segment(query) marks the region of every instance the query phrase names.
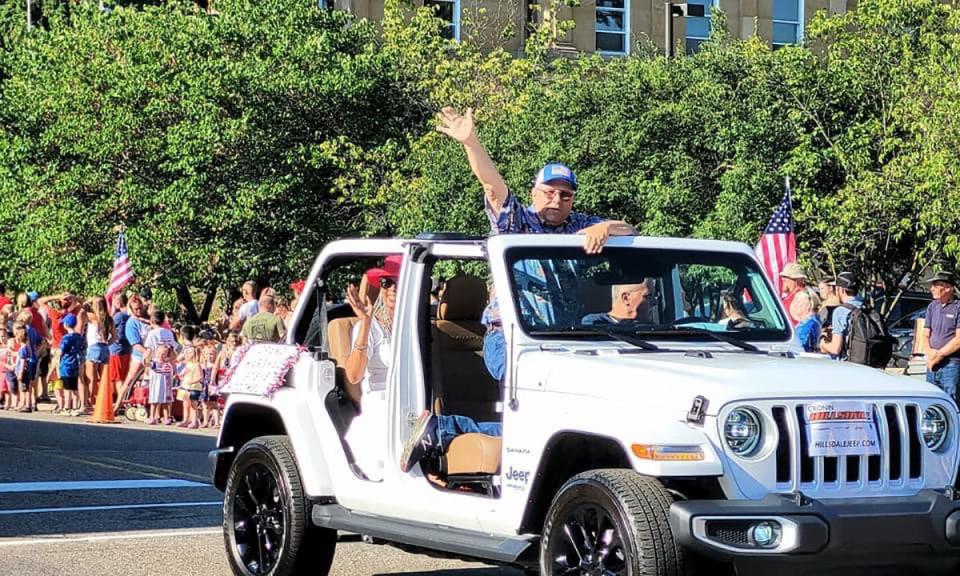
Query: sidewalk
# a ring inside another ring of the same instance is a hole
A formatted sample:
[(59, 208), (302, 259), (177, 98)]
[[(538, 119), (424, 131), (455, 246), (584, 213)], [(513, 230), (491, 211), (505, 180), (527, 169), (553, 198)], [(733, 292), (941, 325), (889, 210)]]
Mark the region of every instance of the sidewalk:
[(79, 424), (92, 426), (111, 427), (131, 429), (176, 432), (207, 436), (217, 436), (220, 429), (192, 429), (180, 428), (174, 425), (148, 425), (144, 423), (131, 421), (125, 418), (122, 414), (116, 417), (116, 423), (110, 424), (103, 424), (91, 422), (91, 415), (73, 417), (52, 414), (55, 402), (38, 402), (36, 411), (32, 413), (21, 413), (13, 411), (0, 410), (0, 418), (21, 419), (68, 424)]

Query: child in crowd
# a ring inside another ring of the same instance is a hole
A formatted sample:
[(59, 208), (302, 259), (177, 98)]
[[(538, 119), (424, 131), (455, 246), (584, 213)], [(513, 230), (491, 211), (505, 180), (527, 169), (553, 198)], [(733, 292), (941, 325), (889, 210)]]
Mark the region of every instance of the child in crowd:
[(31, 384), (35, 376), (38, 362), (38, 358), (34, 347), (29, 338), (26, 325), (16, 323), (14, 330), (14, 335), (19, 347), (15, 368), (16, 379), (19, 391), (16, 409), (20, 412), (33, 412), (35, 400), (32, 393)]
[(60, 358), (58, 368), (58, 372), (63, 388), (63, 405), (61, 411), (62, 415), (79, 416), (83, 414), (78, 393), (80, 370), (85, 354), (85, 339), (77, 331), (78, 317), (71, 313), (63, 317), (62, 322), (65, 332), (60, 342)]
[(168, 344), (158, 344), (153, 350), (149, 363), (150, 373), (149, 393), (150, 415), (146, 422), (151, 425), (161, 422), (166, 425), (171, 424), (170, 413), (170, 404), (172, 400), (173, 377), (175, 372), (173, 347)]
[(216, 427), (219, 423), (219, 414), (218, 399), (214, 385), (214, 372), (217, 354), (216, 343), (212, 340), (207, 340), (201, 350), (201, 359), (200, 364), (202, 372), (202, 389), (200, 398), (202, 409), (202, 418), (201, 427)]
[(202, 390), (202, 370), (199, 360), (199, 353), (195, 344), (185, 348), (182, 354), (183, 368), (179, 395), (182, 402), (183, 421), (177, 426), (192, 429), (198, 428), (197, 404), (200, 399)]
[(13, 399), (16, 392), (16, 382), (14, 370), (16, 358), (16, 354), (13, 349), (14, 340), (10, 336), (5, 324), (6, 323), (0, 322), (0, 409), (9, 410), (13, 408)]

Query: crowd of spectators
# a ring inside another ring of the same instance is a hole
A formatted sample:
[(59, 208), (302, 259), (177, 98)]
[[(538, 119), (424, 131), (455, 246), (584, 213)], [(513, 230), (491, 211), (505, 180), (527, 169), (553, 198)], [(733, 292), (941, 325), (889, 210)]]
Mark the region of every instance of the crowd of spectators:
[(186, 428), (218, 427), (223, 400), (218, 391), (235, 359), (235, 353), (245, 342), (277, 342), (281, 340), (303, 283), (292, 283), (294, 302), (279, 297), (269, 286), (259, 291), (253, 281), (242, 286), (242, 297), (216, 322), (198, 325), (180, 324), (153, 303), (150, 287), (115, 294), (108, 303), (103, 296), (84, 298), (68, 292), (44, 297), (35, 292), (18, 293), (15, 301), (8, 297), (4, 286), (0, 285), (0, 409), (27, 413), (37, 410), (38, 403), (52, 403), (51, 415), (90, 416), (101, 385), (108, 383), (114, 391), (112, 411), (119, 412), (131, 404), (135, 389), (141, 388), (147, 424), (175, 425)]

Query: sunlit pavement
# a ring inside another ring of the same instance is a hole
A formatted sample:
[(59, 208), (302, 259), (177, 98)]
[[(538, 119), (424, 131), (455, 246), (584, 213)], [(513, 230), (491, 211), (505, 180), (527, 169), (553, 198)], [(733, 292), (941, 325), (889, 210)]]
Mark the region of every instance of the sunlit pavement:
[[(58, 417), (44, 411), (33, 414), (0, 413), (0, 575), (63, 576), (135, 575), (230, 576), (220, 532), (222, 495), (208, 483), (206, 454), (215, 444), (215, 430), (191, 431), (126, 422), (113, 425), (88, 424), (85, 418)], [(332, 574), (356, 576), (379, 574), (418, 574), (440, 576), (467, 576), (520, 575), (514, 570), (408, 554), (390, 547), (362, 544), (355, 535), (344, 535), (338, 547)]]

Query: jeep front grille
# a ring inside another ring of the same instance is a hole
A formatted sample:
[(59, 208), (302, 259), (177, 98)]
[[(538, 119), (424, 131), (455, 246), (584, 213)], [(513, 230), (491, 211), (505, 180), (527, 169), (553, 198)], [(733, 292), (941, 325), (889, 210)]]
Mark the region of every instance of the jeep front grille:
[(841, 488), (865, 491), (892, 486), (900, 486), (923, 481), (923, 454), (918, 431), (920, 408), (917, 404), (872, 403), (873, 415), (880, 442), (881, 454), (872, 456), (810, 457), (805, 429), (805, 404), (797, 403), (773, 405), (770, 414), (776, 425), (778, 439), (775, 451), (776, 481), (778, 489), (818, 492), (822, 489)]

